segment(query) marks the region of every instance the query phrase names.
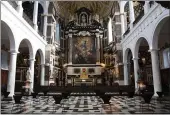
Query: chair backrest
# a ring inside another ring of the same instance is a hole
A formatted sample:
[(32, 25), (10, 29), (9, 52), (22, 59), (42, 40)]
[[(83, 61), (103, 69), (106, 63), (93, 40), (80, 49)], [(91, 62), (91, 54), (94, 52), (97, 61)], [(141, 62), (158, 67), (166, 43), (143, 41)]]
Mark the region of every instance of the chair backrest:
[(159, 91), (156, 92), (160, 98), (162, 97), (163, 93), (164, 92), (157, 92)]
[(109, 103), (111, 96), (109, 95), (105, 95), (101, 96), (102, 100), (103, 98), (104, 104), (109, 104), (110, 102)]
[(65, 100), (69, 94), (69, 92), (62, 92), (62, 96)]
[(60, 104), (61, 100), (62, 100), (62, 96), (53, 96), (54, 100), (55, 100), (55, 104)]
[(151, 99), (154, 94), (153, 92), (143, 92), (145, 93), (141, 96), (144, 98), (145, 102), (146, 103), (150, 103)]
[(128, 92), (128, 96), (129, 98), (133, 98), (133, 97), (135, 93), (135, 91), (130, 91), (132, 92)]
[(30, 94), (34, 97), (32, 98), (37, 98), (35, 97), (39, 94), (37, 92), (33, 92)]
[(4, 94), (4, 97), (7, 98), (10, 93), (11, 92), (7, 92), (5, 90)]
[(20, 103), (20, 101), (22, 97), (22, 95), (15, 95), (13, 96), (15, 103)]

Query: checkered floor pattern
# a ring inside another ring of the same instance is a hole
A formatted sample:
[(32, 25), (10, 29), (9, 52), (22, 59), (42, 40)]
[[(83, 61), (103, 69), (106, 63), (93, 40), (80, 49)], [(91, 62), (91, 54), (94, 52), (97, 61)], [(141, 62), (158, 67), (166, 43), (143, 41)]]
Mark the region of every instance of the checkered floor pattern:
[(14, 101), (1, 101), (1, 114), (51, 114), (55, 114), (59, 113), (59, 114), (63, 113), (67, 114), (68, 113), (74, 114), (81, 113), (86, 114), (84, 113), (91, 114), (118, 114), (135, 114), (144, 113), (153, 114), (157, 113), (161, 114), (170, 113), (170, 102), (165, 100), (160, 102), (154, 99), (151, 100), (151, 104), (142, 104), (143, 100), (142, 98), (138, 97), (132, 98), (128, 98), (125, 96), (116, 96), (112, 97), (110, 101), (111, 102), (110, 106), (109, 104), (101, 104), (103, 103), (102, 99), (95, 96), (71, 96), (67, 99), (62, 100), (60, 105), (54, 104), (54, 100), (52, 96), (48, 97), (42, 96), (38, 99), (33, 101), (31, 97), (22, 97), (23, 104), (19, 105), (14, 104)]

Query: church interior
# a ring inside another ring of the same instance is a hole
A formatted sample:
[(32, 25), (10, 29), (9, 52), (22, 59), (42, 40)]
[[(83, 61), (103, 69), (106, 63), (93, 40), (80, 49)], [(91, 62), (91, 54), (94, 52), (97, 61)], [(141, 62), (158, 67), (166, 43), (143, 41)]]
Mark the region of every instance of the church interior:
[(1, 114), (94, 114), (170, 114), (170, 22), (170, 1), (77, 1), (53, 1), (1, 1), (1, 20)]

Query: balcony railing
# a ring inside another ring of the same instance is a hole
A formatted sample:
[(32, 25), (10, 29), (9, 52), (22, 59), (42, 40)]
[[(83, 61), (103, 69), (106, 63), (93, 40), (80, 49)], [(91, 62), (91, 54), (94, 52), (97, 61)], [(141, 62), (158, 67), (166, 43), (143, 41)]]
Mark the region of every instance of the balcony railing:
[(33, 21), (27, 16), (28, 15), (23, 12), (23, 17), (33, 29), (34, 27)]
[(133, 23), (133, 27), (137, 24), (144, 15), (144, 10), (142, 10)]
[(18, 5), (17, 5), (16, 1), (8, 1), (9, 4), (16, 10)]
[(42, 32), (43, 31), (38, 30), (38, 34), (42, 37), (44, 36)]
[(124, 38), (130, 31), (130, 27), (128, 27), (128, 28), (124, 34), (123, 35)]
[[(34, 26), (33, 21), (29, 18), (27, 14), (23, 12), (23, 17), (32, 28), (34, 28)], [(16, 1), (8, 1), (9, 4), (16, 10), (17, 10), (18, 5)], [(38, 30), (38, 34), (42, 37), (43, 37), (42, 31)]]
[(154, 1), (151, 1), (149, 2), (150, 8), (154, 5), (155, 2)]

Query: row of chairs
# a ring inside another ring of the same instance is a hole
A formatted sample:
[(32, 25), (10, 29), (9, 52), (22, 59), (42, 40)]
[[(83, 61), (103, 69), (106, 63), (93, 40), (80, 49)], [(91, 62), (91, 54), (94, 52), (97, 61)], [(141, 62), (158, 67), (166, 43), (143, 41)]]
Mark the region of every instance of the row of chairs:
[[(108, 94), (104, 92), (102, 92), (98, 90), (96, 90), (95, 93), (89, 93), (91, 96), (92, 94), (98, 97), (98, 99), (100, 98), (102, 99), (104, 104), (108, 104), (110, 105), (110, 109), (111, 111), (111, 107), (110, 100), (112, 96), (120, 95), (121, 96), (127, 96), (127, 98), (130, 98), (135, 99), (134, 96), (135, 96), (135, 92), (133, 91), (128, 92), (124, 94), (125, 93), (119, 92), (119, 94)], [(46, 94), (50, 91), (46, 91), (42, 92), (44, 93), (43, 95), (47, 97), (47, 99), (46, 103), (48, 103), (49, 99), (49, 96), (53, 96), (54, 101), (55, 101), (53, 105), (53, 109), (55, 113), (57, 107), (56, 105), (60, 104), (61, 107), (64, 107), (64, 103), (61, 103), (61, 100), (65, 99), (67, 100), (70, 95), (74, 95), (74, 93), (71, 93), (67, 91), (66, 92), (62, 92), (62, 94), (60, 95), (50, 94)], [(143, 97), (144, 101), (142, 102), (141, 102), (140, 106), (143, 113), (143, 106), (144, 104), (148, 104), (148, 110), (150, 106), (150, 102), (153, 96), (153, 92), (148, 92), (146, 91), (136, 96), (140, 96)], [(21, 110), (24, 103), (21, 99), (24, 95), (22, 94), (18, 94), (20, 95), (15, 95), (13, 96), (15, 103), (14, 102), (13, 107), (14, 105), (15, 104), (17, 104), (20, 109)], [(38, 93), (34, 92), (35, 93), (31, 93), (31, 95), (26, 95), (28, 96), (32, 96), (32, 101), (33, 103), (37, 101), (37, 99), (39, 103), (40, 102), (39, 95)], [(4, 92), (4, 98), (7, 98), (9, 94), (9, 92)], [(161, 92), (157, 92), (157, 93), (159, 96), (158, 100), (159, 99), (161, 98), (163, 93)], [(79, 95), (77, 96), (87, 96), (87, 94), (85, 95), (85, 93), (79, 93)], [(11, 113), (13, 109), (13, 108), (12, 106), (12, 108)], [(127, 99), (126, 102), (127, 104)], [(134, 101), (135, 103), (135, 100)]]

